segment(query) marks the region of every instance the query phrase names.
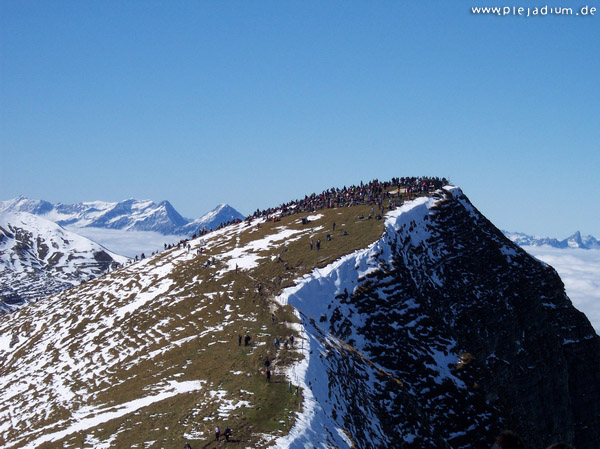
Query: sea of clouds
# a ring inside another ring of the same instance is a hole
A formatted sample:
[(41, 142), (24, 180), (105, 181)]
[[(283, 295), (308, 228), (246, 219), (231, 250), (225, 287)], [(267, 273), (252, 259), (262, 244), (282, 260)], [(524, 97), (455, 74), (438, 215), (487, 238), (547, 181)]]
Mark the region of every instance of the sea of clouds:
[(67, 229), (85, 237), (103, 246), (107, 249), (117, 254), (132, 258), (143, 253), (147, 256), (156, 251), (160, 251), (164, 250), (164, 244), (175, 244), (186, 237), (179, 235), (164, 235), (157, 232), (149, 231), (130, 231), (114, 229), (109, 229), (89, 227), (72, 227), (67, 227)]
[(559, 249), (547, 246), (523, 246), (522, 248), (538, 259), (552, 266), (559, 274), (565, 286), (566, 292), (576, 308), (586, 314), (596, 332), (600, 335), (600, 250), (589, 250), (574, 248)]

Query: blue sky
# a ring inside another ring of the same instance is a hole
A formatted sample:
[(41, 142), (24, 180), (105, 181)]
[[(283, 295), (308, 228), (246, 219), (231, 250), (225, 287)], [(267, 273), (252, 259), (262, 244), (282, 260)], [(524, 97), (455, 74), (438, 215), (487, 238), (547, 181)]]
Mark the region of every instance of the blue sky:
[[(471, 14), (470, 7), (495, 4), (488, 1), (261, 1), (57, 1), (37, 2), (0, 0), (0, 201), (21, 195), (53, 202), (114, 201), (132, 198), (170, 201), (185, 216), (196, 218), (224, 201), (246, 214), (331, 187), (396, 176), (429, 175), (449, 177), (494, 224), (502, 229), (563, 238), (577, 230), (600, 237), (600, 11), (593, 16), (498, 17)], [(583, 5), (567, 0), (544, 5), (578, 8)], [(526, 7), (543, 6), (526, 0), (503, 4)]]

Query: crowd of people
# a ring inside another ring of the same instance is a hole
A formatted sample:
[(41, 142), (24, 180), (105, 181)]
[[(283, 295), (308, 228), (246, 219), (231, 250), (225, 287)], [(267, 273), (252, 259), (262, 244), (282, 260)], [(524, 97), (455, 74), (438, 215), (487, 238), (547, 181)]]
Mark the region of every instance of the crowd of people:
[[(302, 199), (291, 201), (274, 208), (270, 208), (263, 210), (259, 209), (245, 220), (250, 220), (260, 218), (271, 218), (275, 216), (280, 217), (300, 213), (314, 212), (321, 209), (340, 207), (348, 207), (358, 205), (377, 205), (382, 206), (385, 199), (395, 200), (402, 200), (402, 189), (406, 199), (410, 199), (413, 195), (430, 193), (450, 183), (446, 178), (428, 177), (403, 177), (381, 182), (376, 179), (369, 182), (342, 188), (331, 188), (318, 194), (314, 193), (307, 195)], [(397, 193), (391, 193), (395, 187)]]
[[(376, 179), (369, 182), (342, 188), (331, 188), (318, 194), (314, 193), (307, 195), (302, 199), (288, 202), (276, 207), (262, 210), (258, 209), (244, 220), (248, 223), (259, 218), (278, 220), (282, 217), (295, 214), (314, 212), (324, 208), (347, 207), (359, 205), (365, 205), (378, 206), (382, 214), (385, 208), (384, 201), (388, 199), (388, 208), (392, 209), (404, 199), (408, 200), (418, 194), (426, 194), (441, 188), (450, 183), (446, 178), (432, 177), (398, 177), (391, 180), (382, 182)], [(242, 223), (240, 218), (220, 223), (216, 228), (208, 229), (204, 227), (198, 230), (191, 238), (192, 240), (232, 225)], [(164, 249), (181, 248), (182, 244), (189, 249), (188, 239), (184, 239), (176, 244), (164, 244)], [(142, 254), (131, 259), (129, 263), (144, 259), (146, 255)], [(155, 251), (152, 255), (159, 252)]]

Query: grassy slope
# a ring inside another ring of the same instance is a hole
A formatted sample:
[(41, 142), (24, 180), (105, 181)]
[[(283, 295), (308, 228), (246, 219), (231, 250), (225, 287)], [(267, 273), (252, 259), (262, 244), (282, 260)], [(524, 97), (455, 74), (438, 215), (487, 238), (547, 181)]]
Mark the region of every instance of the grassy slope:
[[(180, 448), (188, 440), (194, 449), (220, 446), (214, 440), (214, 427), (218, 424), (222, 431), (228, 426), (234, 431), (229, 447), (264, 447), (276, 435), (285, 433), (293, 423), (293, 414), (301, 408), (301, 397), (289, 393), (287, 381), (280, 372), (298, 356), (295, 352), (282, 349), (276, 354), (272, 343), (275, 336), (282, 340), (291, 334), (288, 324), (296, 321), (292, 309), (279, 307), (271, 298), (299, 277), (344, 255), (367, 246), (382, 235), (383, 220), (357, 220), (359, 215), (368, 216), (371, 206), (355, 206), (350, 208), (319, 210), (325, 216), (306, 225), (301, 224), (299, 215), (285, 217), (280, 221), (254, 224), (238, 234), (224, 233), (222, 238), (210, 240), (202, 255), (190, 257), (171, 273), (173, 283), (165, 294), (149, 308), (152, 313), (133, 313), (122, 331), (121, 348), (148, 345), (147, 351), (164, 350), (162, 354), (138, 363), (139, 353), (124, 359), (118, 370), (106, 373), (106, 380), (91, 388), (95, 392), (93, 404), (120, 404), (145, 396), (150, 388), (169, 380), (183, 381), (202, 380), (205, 384), (203, 389), (194, 393), (180, 394), (84, 432), (74, 433), (60, 441), (42, 444), (40, 448), (91, 447), (90, 441), (112, 439), (111, 447)], [(230, 271), (220, 278), (216, 274), (225, 267), (223, 260), (208, 268), (202, 267), (206, 260), (279, 231), (282, 227), (304, 231), (301, 237), (260, 252), (262, 259), (258, 266), (249, 270)], [(220, 402), (213, 392), (217, 391), (234, 405), (241, 400), (248, 401), (252, 406), (236, 408), (224, 418), (219, 416)], [(265, 382), (263, 360), (275, 357), (271, 384)], [(75, 314), (86, 314), (77, 308), (77, 288), (67, 295)], [(251, 347), (238, 346), (238, 334), (253, 336)], [(146, 263), (158, 265), (176, 249), (158, 255)], [(97, 298), (98, 306), (110, 307), (111, 297), (104, 293)], [(82, 320), (70, 333), (75, 340), (85, 326)], [(321, 251), (309, 248), (310, 238), (321, 241)], [(130, 267), (111, 276), (130, 276)], [(134, 277), (127, 281), (134, 292), (138, 279)], [(93, 290), (95, 284), (91, 282), (79, 288)], [(260, 294), (255, 287), (259, 282), (263, 287)], [(270, 319), (273, 311), (276, 316), (275, 323)], [(328, 233), (332, 235), (332, 241), (325, 240)], [(276, 261), (280, 253), (284, 262)], [(335, 232), (330, 231), (335, 220)], [(186, 298), (176, 302), (172, 298)]]

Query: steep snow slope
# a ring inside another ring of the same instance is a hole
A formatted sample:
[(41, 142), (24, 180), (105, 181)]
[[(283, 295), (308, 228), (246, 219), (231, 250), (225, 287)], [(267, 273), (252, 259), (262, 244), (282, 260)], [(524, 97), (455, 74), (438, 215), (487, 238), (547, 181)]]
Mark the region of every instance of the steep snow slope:
[(126, 262), (126, 258), (110, 252), (101, 246), (83, 237), (67, 231), (54, 223), (31, 214), (22, 212), (18, 213), (0, 212), (0, 314), (14, 310), (24, 304), (96, 277), (108, 271), (110, 267)]

